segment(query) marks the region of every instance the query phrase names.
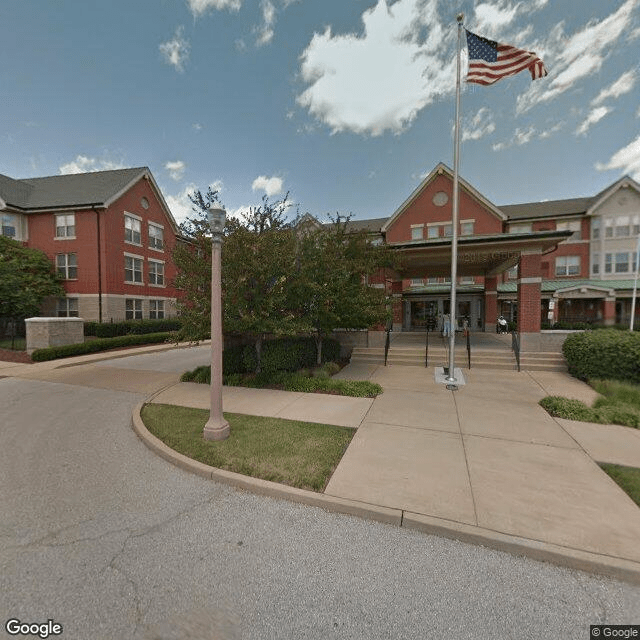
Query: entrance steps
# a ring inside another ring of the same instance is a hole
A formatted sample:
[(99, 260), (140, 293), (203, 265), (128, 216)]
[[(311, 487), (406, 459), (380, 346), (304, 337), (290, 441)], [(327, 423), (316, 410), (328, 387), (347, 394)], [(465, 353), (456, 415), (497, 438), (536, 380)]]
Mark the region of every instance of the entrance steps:
[[(472, 333), (471, 356), (471, 368), (493, 370), (517, 370), (517, 365), (510, 341), (490, 339), (474, 345)], [(387, 362), (390, 365), (425, 367), (425, 336), (396, 334), (390, 345)], [(540, 371), (567, 371), (565, 360), (561, 353), (544, 353), (528, 352), (521, 354), (521, 370)], [(428, 367), (448, 366), (449, 360), (448, 343), (437, 334), (433, 334), (430, 339), (428, 355)], [(351, 357), (351, 362), (384, 365), (384, 347), (354, 347)], [(456, 340), (456, 350), (455, 354), (456, 366), (464, 369), (468, 369), (468, 359), (465, 341), (461, 338)]]

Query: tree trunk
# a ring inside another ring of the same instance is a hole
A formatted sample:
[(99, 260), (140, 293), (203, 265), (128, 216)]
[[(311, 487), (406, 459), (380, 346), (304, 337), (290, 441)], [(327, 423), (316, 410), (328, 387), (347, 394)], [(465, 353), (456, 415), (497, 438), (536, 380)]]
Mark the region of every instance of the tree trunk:
[(321, 334), (317, 333), (315, 337), (316, 346), (317, 350), (317, 364), (319, 367), (322, 363), (322, 345), (323, 339)]

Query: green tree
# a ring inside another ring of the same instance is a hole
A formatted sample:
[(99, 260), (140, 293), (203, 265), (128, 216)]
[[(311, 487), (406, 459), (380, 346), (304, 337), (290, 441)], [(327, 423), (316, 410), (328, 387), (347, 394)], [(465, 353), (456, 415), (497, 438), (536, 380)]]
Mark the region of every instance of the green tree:
[(349, 230), (349, 218), (337, 215), (330, 223), (316, 229), (307, 230), (300, 235), (297, 257), (298, 274), (296, 292), (306, 320), (313, 330), (317, 348), (317, 363), (321, 364), (323, 340), (337, 328), (362, 329), (386, 322), (388, 313), (385, 289), (370, 287), (367, 280), (386, 267), (393, 267), (393, 258), (387, 247), (372, 245), (365, 231), (355, 232)]
[(20, 243), (4, 236), (0, 236), (0, 317), (22, 320), (28, 317), (38, 315), (45, 298), (51, 296), (64, 297), (66, 294), (55, 273), (53, 265), (44, 252), (26, 247)]

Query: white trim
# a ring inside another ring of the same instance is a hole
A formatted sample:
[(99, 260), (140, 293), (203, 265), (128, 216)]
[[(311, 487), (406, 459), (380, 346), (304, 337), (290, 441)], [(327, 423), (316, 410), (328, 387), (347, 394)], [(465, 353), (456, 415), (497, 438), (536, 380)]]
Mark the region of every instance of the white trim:
[(124, 210), (123, 214), (125, 217), (128, 216), (132, 218), (136, 219), (141, 222), (145, 221), (144, 220), (141, 216), (138, 215), (125, 210)]
[(640, 185), (629, 176), (623, 176), (606, 190), (598, 199), (590, 205), (586, 212), (586, 216), (593, 216), (594, 212), (600, 205), (617, 191), (622, 188), (630, 188), (634, 190), (640, 195)]
[(143, 262), (145, 258), (146, 257), (141, 255), (129, 253), (125, 251), (124, 253), (123, 251), (123, 255), (127, 257), (136, 258), (142, 260)]
[(540, 277), (530, 277), (526, 278), (521, 278), (517, 279), (517, 284), (538, 284), (542, 283), (542, 278)]
[(150, 262), (161, 264), (163, 265), (167, 263), (166, 262), (165, 260), (161, 260), (154, 258), (148, 257), (147, 259), (149, 263)]
[(147, 221), (147, 222), (149, 226), (153, 226), (161, 229), (164, 230), (164, 225), (148, 220)]

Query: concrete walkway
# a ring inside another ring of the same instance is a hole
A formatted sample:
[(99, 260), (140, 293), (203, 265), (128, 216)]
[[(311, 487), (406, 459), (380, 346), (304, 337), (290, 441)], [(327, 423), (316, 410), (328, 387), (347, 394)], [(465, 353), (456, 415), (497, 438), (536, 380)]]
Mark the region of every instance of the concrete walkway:
[[(369, 380), (380, 383), (385, 392), (376, 399), (368, 399), (230, 387), (223, 388), (224, 411), (341, 425), (358, 429), (319, 502), (322, 506), (401, 523), (405, 526), (613, 576), (640, 583), (640, 509), (597, 465), (598, 460), (640, 467), (640, 430), (552, 419), (537, 403), (545, 395), (560, 395), (590, 402), (597, 396), (591, 388), (563, 373), (465, 370), (466, 384), (454, 392), (435, 382), (433, 369), (397, 366), (349, 365), (336, 377)], [(145, 362), (118, 368), (118, 360), (89, 361), (88, 357), (69, 368), (49, 363), (0, 370), (1, 375), (59, 382), (73, 380), (72, 384), (144, 392), (153, 402), (204, 408), (209, 406), (208, 386), (178, 381), (180, 362), (163, 371), (149, 371)], [(305, 501), (304, 492), (278, 485), (277, 495)], [(255, 481), (256, 490), (268, 494), (271, 483)], [(240, 485), (253, 488), (247, 478)], [(234, 482), (227, 471), (224, 480)], [(154, 352), (147, 347), (138, 353)]]
[[(551, 418), (537, 403), (545, 395), (572, 397), (591, 403), (597, 395), (591, 388), (563, 373), (542, 372), (464, 371), (468, 383), (454, 392), (435, 382), (433, 370), (399, 366), (349, 365), (336, 377), (369, 380), (382, 384), (385, 393), (373, 400), (276, 391), (223, 388), (224, 411), (273, 416), (357, 427), (357, 432), (326, 488), (325, 496), (364, 505), (400, 511), (403, 525), (505, 548), (583, 568), (636, 573), (640, 579), (640, 508), (597, 466), (600, 461), (640, 467), (640, 431), (611, 425), (594, 425)], [(155, 396), (153, 402), (209, 408), (208, 388), (191, 383), (178, 383)]]

